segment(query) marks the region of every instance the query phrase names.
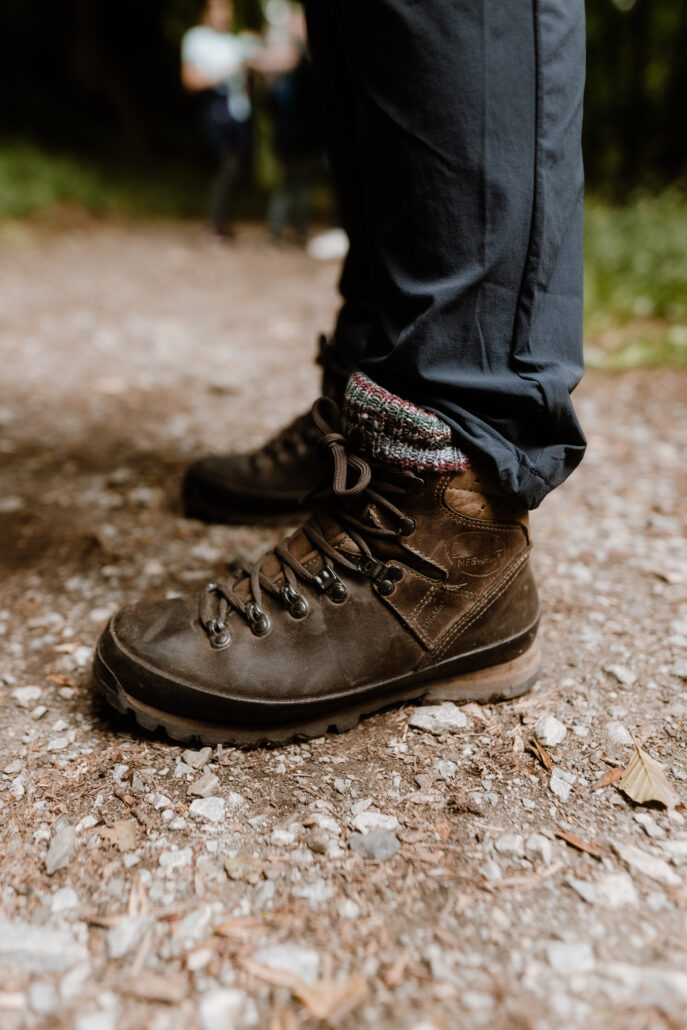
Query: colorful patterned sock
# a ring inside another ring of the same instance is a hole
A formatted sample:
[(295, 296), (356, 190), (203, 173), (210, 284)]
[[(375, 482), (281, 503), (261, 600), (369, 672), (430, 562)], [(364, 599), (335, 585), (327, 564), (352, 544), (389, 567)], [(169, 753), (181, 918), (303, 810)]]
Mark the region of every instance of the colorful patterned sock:
[(470, 467), (469, 459), (454, 444), (450, 427), (435, 415), (383, 389), (362, 373), (356, 372), (348, 379), (342, 413), (342, 432), (354, 437), (356, 449), (365, 456), (379, 462), (414, 471), (455, 472), (463, 471)]

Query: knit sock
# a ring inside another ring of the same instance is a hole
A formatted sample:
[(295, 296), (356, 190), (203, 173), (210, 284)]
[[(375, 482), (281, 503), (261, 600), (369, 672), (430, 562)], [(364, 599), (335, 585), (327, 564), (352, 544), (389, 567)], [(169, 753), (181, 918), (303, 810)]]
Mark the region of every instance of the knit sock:
[(454, 444), (450, 427), (435, 415), (383, 389), (362, 373), (356, 372), (348, 379), (342, 412), (342, 431), (354, 441), (355, 448), (364, 456), (378, 462), (413, 471), (460, 472), (470, 467), (469, 458)]

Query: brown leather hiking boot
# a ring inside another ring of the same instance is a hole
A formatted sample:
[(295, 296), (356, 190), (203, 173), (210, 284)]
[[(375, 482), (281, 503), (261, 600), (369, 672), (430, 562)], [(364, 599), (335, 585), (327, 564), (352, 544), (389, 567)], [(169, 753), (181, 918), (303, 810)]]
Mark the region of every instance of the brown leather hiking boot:
[(164, 728), (173, 739), (216, 743), (281, 742), (353, 727), (361, 716), (393, 703), (419, 698), (490, 702), (524, 693), (538, 677), (539, 653), (536, 638), (540, 607), (529, 561), (528, 516), (477, 470), (419, 473), (370, 462), (347, 449), (346, 438), (327, 424), (319, 401), (313, 416), (333, 466), (333, 478), (315, 513), (302, 527), (232, 582), (211, 583), (199, 597), (142, 603), (125, 609), (112, 619), (97, 647), (94, 675), (111, 704), (121, 712), (132, 711), (145, 729)]
[[(182, 488), (184, 515), (207, 522), (229, 524), (249, 522), (275, 523), (294, 519), (303, 514), (302, 499), (314, 490), (327, 477), (329, 464), (319, 449), (320, 434), (313, 423), (312, 415), (309, 409), (282, 429), (262, 446), (251, 452), (210, 455), (194, 463), (187, 471)], [(338, 403), (342, 401), (345, 384), (328, 366), (326, 338), (320, 337), (318, 362), (323, 368), (323, 392)]]

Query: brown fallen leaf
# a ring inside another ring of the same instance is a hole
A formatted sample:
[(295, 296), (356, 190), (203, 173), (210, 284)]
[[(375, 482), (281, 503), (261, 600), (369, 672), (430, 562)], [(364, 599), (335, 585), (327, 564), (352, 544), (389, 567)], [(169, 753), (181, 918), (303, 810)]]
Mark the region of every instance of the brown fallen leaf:
[(310, 985), (301, 983), (294, 987), (293, 993), (315, 1018), (335, 1024), (347, 1016), (364, 1001), (367, 994), (367, 984), (359, 974), (355, 973), (343, 980), (321, 981)]
[(635, 747), (635, 752), (623, 773), (622, 777), (618, 783), (618, 787), (632, 800), (640, 804), (644, 804), (648, 802), (658, 802), (668, 808), (676, 808), (683, 801), (667, 780), (662, 766), (639, 746), (637, 739), (633, 736)]
[(137, 838), (137, 824), (132, 820), (119, 820), (113, 823), (111, 827), (103, 827), (98, 830), (99, 836), (116, 846), (122, 852), (127, 852), (135, 849)]
[(623, 772), (622, 768), (618, 766), (613, 767), (608, 769), (593, 786), (591, 789), (594, 791), (618, 782), (622, 778)]
[(553, 768), (553, 763), (548, 753), (536, 738), (532, 738), (528, 743), (527, 749), (539, 760), (547, 772), (551, 772)]
[(601, 857), (603, 853), (602, 847), (597, 844), (587, 842), (573, 833), (557, 827), (554, 835), (565, 842), (572, 847), (580, 851), (591, 855), (595, 857)]

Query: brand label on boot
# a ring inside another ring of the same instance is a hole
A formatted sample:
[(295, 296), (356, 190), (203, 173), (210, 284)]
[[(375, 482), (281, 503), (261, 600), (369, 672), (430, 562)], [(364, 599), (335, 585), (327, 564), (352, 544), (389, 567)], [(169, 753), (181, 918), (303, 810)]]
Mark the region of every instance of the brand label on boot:
[(485, 577), (495, 574), (505, 565), (506, 553), (505, 542), (501, 536), (488, 534), (476, 531), (472, 532), (468, 531), (460, 534), (453, 539), (450, 546), (451, 561), (455, 569), (459, 569), (466, 575), (477, 577)]

